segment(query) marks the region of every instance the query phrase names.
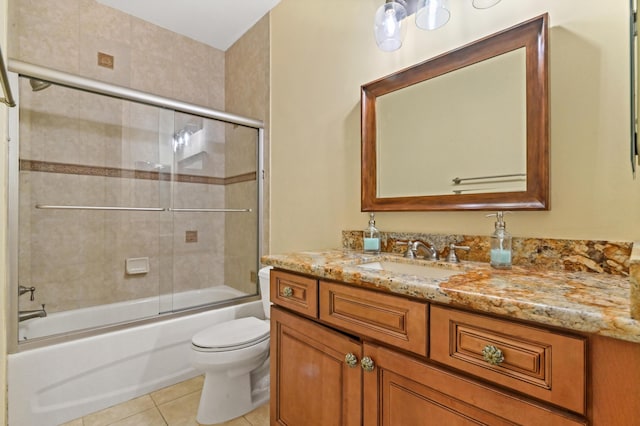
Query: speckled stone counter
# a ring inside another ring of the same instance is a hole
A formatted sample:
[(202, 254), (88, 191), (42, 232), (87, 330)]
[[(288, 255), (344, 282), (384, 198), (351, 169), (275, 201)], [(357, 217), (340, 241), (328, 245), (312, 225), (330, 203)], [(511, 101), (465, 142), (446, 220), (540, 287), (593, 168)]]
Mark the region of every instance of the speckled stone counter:
[[(290, 271), (343, 282), (357, 286), (362, 286), (434, 302), (459, 306), (475, 310), (567, 329), (582, 332), (598, 334), (624, 340), (640, 343), (640, 321), (632, 318), (630, 314), (630, 277), (603, 273), (555, 271), (536, 268), (516, 266), (509, 270), (497, 270), (482, 262), (464, 262), (457, 264), (419, 260), (406, 260), (398, 254), (385, 253), (373, 256), (350, 250), (324, 250), (265, 256), (261, 259), (264, 264)], [(435, 279), (362, 268), (358, 264), (385, 260), (391, 259), (397, 262), (413, 262), (453, 269), (460, 273), (447, 278)]]
[(640, 321), (640, 244), (634, 244), (634, 246), (630, 258), (630, 306), (631, 316)]

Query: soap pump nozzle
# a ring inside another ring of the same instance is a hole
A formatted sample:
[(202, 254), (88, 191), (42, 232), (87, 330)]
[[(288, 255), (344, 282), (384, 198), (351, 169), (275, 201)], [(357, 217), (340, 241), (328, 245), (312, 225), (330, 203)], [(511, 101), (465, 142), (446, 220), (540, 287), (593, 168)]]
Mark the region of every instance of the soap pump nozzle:
[(504, 221), (504, 216), (505, 214), (509, 214), (512, 212), (508, 212), (498, 211), (498, 212), (486, 215), (488, 217), (496, 217), (496, 220), (495, 225), (496, 229), (500, 228), (504, 229), (506, 228), (506, 224)]

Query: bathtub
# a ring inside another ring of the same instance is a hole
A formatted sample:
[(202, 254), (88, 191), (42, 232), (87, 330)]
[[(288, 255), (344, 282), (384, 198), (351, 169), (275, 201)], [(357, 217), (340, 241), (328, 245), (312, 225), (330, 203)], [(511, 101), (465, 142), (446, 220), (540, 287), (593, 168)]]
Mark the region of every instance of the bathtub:
[(190, 307), (209, 304), (240, 297), (247, 296), (247, 294), (228, 286), (217, 286), (209, 288), (182, 292), (171, 295), (163, 295), (110, 304), (59, 312), (50, 314), (46, 317), (30, 319), (19, 323), (18, 339), (21, 341), (84, 329), (93, 328), (157, 316), (160, 313), (176, 311)]
[[(8, 401), (9, 426), (54, 426), (198, 375), (189, 363), (190, 339), (196, 332), (213, 324), (248, 316), (264, 317), (261, 300), (131, 327), (76, 340), (46, 346), (8, 355), (7, 361)], [(63, 323), (77, 323), (73, 316), (65, 314)], [(30, 339), (29, 334), (34, 332), (36, 320), (32, 329), (25, 327), (25, 336)], [(98, 314), (97, 308), (90, 308), (90, 316)], [(139, 301), (133, 301), (137, 308), (145, 305)], [(155, 305), (157, 314), (158, 299), (153, 297)], [(54, 319), (60, 313), (41, 320)]]

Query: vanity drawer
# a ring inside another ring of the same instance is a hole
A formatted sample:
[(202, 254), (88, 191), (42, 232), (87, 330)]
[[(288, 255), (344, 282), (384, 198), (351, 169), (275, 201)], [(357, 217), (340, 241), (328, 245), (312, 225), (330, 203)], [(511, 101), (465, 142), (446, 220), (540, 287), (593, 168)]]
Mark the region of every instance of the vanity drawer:
[(351, 333), (371, 338), (381, 342), (425, 356), (427, 355), (428, 309), (426, 304), (395, 296), (364, 289), (328, 282), (320, 281), (320, 295), (319, 314), (322, 321)]
[(275, 304), (286, 308), (306, 316), (317, 318), (318, 314), (318, 280), (278, 270), (272, 270), (270, 274), (270, 300)]
[[(430, 359), (495, 383), (524, 393), (533, 397), (568, 409), (581, 414), (585, 414), (585, 387), (586, 339), (565, 335), (539, 328), (518, 324), (481, 315), (432, 305), (430, 317)], [(495, 349), (493, 361), (490, 354), (491, 349)]]

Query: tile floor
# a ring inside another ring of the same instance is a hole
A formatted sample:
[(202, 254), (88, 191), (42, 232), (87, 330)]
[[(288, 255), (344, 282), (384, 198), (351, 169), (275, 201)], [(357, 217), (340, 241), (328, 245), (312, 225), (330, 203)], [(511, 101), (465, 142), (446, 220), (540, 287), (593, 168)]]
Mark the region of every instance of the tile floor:
[[(196, 414), (203, 382), (203, 375), (159, 390), (151, 393), (66, 423), (60, 426), (195, 426), (200, 425), (196, 420)], [(267, 403), (242, 417), (224, 423), (225, 426), (269, 426), (269, 406)]]

